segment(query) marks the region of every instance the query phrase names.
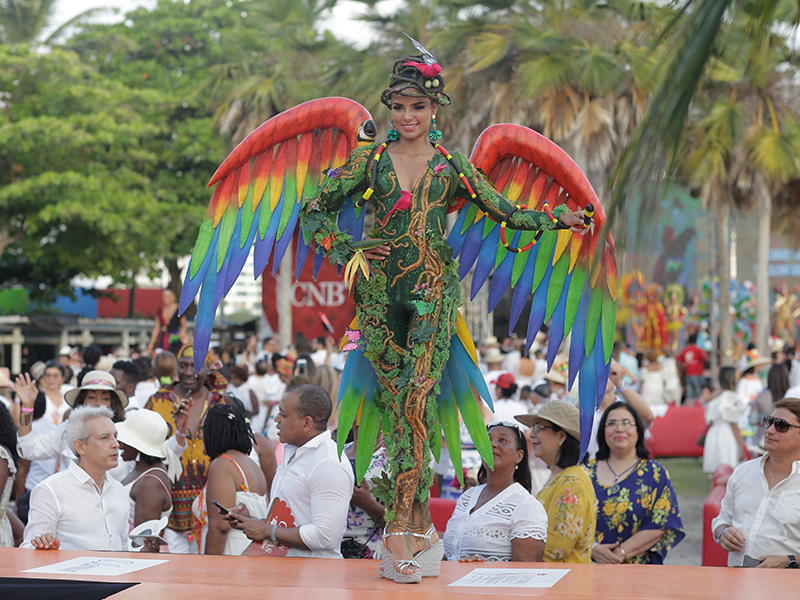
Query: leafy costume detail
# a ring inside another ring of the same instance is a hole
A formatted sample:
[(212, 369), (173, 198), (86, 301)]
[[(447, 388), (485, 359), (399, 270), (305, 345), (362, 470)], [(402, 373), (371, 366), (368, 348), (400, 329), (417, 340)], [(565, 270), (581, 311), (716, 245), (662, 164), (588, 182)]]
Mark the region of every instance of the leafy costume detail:
[[(411, 514), (413, 499), (425, 503), (432, 480), (431, 446), (441, 444), (442, 427), (435, 400), (441, 393), (440, 381), (448, 359), (462, 297), (457, 268), (445, 236), (445, 217), (457, 194), (467, 193), (461, 173), (477, 195), (476, 202), (492, 219), (501, 220), (515, 205), (502, 197), (462, 154), (455, 154), (451, 164), (444, 151), (435, 153), (412, 191), (401, 191), (389, 152), (378, 154), (377, 179), (374, 184), (375, 228), (372, 233), (386, 240), (392, 251), (385, 260), (372, 262), (373, 277), (359, 279), (355, 288), (358, 327), (366, 344), (364, 353), (379, 384), (373, 392), (375, 405), (382, 416), (383, 436), (396, 442), (387, 446), (393, 490), (388, 490), (387, 520), (407, 524)], [(300, 217), (307, 241), (311, 234), (333, 262), (342, 265), (352, 257), (351, 237), (337, 228), (336, 216), (347, 197), (368, 188), (369, 159), (375, 153), (374, 143), (356, 150), (348, 163), (327, 178), (317, 196), (307, 201)], [(541, 211), (516, 210), (508, 224), (516, 229), (555, 228), (551, 220)], [(401, 197), (411, 197), (407, 210), (395, 210)], [(340, 420), (342, 440), (352, 424)], [(352, 401), (362, 407), (363, 398), (356, 393)], [(558, 215), (569, 209), (557, 206)], [(344, 391), (350, 383), (344, 379)]]

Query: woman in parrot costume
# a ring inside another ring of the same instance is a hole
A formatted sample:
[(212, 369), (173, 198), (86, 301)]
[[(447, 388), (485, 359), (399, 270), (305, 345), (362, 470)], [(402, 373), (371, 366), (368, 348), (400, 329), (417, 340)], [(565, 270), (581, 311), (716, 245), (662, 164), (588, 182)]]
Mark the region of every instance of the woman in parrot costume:
[[(210, 181), (217, 186), (194, 249), (182, 296), (183, 311), (200, 291), (194, 343), (200, 348), (209, 341), (215, 308), (238, 275), (255, 239), (256, 276), (264, 269), (272, 252), (275, 271), (299, 221), (296, 273), (312, 248), (316, 265), (325, 257), (342, 266), (356, 302), (356, 318), (346, 334), (348, 354), (339, 391), (339, 449), (357, 417), (359, 425), (356, 476), (360, 482), (369, 464), (378, 431), (382, 428), (389, 461), (381, 486), (387, 510), (381, 575), (403, 584), (438, 574), (443, 548), (432, 525), (427, 504), (432, 479), (431, 458), (439, 458), (443, 434), (456, 469), (460, 473), (459, 415), (490, 468), (494, 459), (477, 398), (491, 399), (478, 367), (475, 347), (458, 312), (462, 302), (460, 281), (474, 265), (473, 296), (492, 274), (489, 305), (493, 308), (508, 288), (513, 288), (512, 328), (533, 295), (527, 338), (532, 341), (543, 323), (550, 321), (550, 365), (570, 330), (570, 387), (578, 374), (586, 447), (594, 409), (604, 393), (614, 333), (617, 287), (613, 240), (602, 231), (606, 218), (588, 181), (571, 159), (553, 143), (521, 125), (495, 125), (481, 134), (470, 159), (441, 147), (435, 115), (451, 102), (444, 90), (445, 81), (434, 55), (415, 42), (420, 54), (396, 60), (381, 101), (390, 109), (391, 127), (386, 141), (376, 145), (369, 113), (355, 102), (339, 97), (310, 101), (268, 120), (235, 149)], [(374, 204), (375, 219), (367, 240), (362, 241), (365, 202)], [(461, 211), (448, 239), (445, 234), (447, 212)]]

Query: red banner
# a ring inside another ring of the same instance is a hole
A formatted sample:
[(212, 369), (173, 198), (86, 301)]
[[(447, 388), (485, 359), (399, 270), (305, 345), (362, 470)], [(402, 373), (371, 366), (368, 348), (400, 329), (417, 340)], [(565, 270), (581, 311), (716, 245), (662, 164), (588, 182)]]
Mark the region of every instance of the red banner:
[[(292, 321), (293, 325), (292, 340), (298, 331), (311, 339), (329, 334), (324, 324), (327, 319), (333, 329), (333, 337), (338, 343), (355, 315), (355, 305), (341, 277), (327, 259), (324, 260), (316, 280), (313, 279), (313, 257), (309, 256), (298, 280), (293, 282), (291, 290)], [(277, 278), (272, 276), (271, 263), (262, 275), (262, 302), (265, 315), (274, 331), (278, 332)], [(294, 256), (296, 247), (293, 240), (290, 250), (293, 256), (292, 273), (294, 272)]]

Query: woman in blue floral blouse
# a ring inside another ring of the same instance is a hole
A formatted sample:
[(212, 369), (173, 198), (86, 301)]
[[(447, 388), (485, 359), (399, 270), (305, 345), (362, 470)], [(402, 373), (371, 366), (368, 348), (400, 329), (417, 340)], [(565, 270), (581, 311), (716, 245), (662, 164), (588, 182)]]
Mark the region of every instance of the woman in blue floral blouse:
[(644, 443), (644, 425), (633, 406), (619, 400), (607, 408), (600, 421), (597, 438), (599, 448), (595, 459), (590, 461), (587, 466), (598, 502), (598, 516), (592, 560), (598, 563), (618, 564), (624, 562), (646, 564), (663, 564), (667, 551), (682, 540), (685, 535), (674, 490), (667, 469), (649, 458), (650, 454)]

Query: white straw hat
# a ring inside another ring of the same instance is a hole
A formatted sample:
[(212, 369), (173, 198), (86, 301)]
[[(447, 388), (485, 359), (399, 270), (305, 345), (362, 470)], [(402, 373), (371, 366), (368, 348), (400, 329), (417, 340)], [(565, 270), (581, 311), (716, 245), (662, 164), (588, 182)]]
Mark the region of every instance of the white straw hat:
[(125, 393), (117, 388), (115, 379), (109, 372), (100, 370), (89, 371), (83, 378), (82, 385), (78, 388), (74, 388), (64, 393), (64, 399), (69, 406), (73, 407), (79, 393), (83, 390), (95, 390), (108, 391), (117, 395), (123, 408), (127, 406), (129, 401)]
[(167, 459), (168, 464), (167, 475), (173, 481), (177, 481), (182, 471), (180, 460), (169, 448), (166, 442), (169, 432), (169, 426), (162, 416), (156, 412), (148, 409), (140, 409), (129, 413), (124, 421), (116, 424), (118, 441), (127, 445), (145, 455), (163, 459)]
[(160, 414), (148, 409), (142, 409), (129, 413), (125, 420), (117, 424), (117, 440), (137, 450), (142, 454), (163, 459), (168, 456), (166, 441), (169, 430), (169, 426)]

